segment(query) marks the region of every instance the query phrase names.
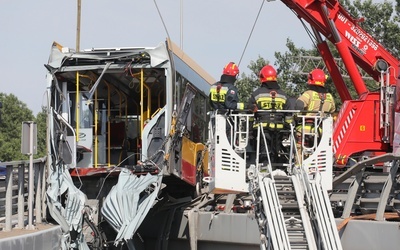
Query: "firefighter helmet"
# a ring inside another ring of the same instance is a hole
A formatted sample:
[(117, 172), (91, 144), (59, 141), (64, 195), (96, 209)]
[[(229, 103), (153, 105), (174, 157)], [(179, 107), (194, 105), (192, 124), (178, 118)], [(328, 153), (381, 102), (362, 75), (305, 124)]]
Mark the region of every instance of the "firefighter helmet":
[(315, 69), (309, 73), (308, 78), (308, 84), (311, 85), (315, 85), (324, 87), (327, 76), (325, 74), (323, 70), (319, 69)]
[(223, 69), (223, 74), (226, 75), (237, 77), (239, 73), (239, 69), (237, 65), (233, 62), (231, 62), (227, 64)]
[(259, 78), (261, 83), (271, 81), (276, 81), (277, 79), (277, 73), (273, 66), (269, 65), (265, 65), (261, 70), (259, 74)]

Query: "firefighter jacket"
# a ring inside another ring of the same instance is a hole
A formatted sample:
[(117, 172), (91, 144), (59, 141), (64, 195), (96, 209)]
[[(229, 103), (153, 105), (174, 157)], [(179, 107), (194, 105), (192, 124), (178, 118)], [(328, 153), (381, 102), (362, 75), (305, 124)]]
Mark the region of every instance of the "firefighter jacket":
[(209, 97), (210, 105), (213, 110), (222, 109), (229, 109), (233, 110), (238, 109), (244, 110), (244, 104), (239, 102), (238, 90), (234, 84), (236, 78), (231, 76), (226, 75), (222, 75), (220, 81), (215, 83), (211, 87)]
[[(289, 106), (288, 97), (284, 91), (280, 89), (280, 87), (277, 82), (269, 82), (265, 83), (262, 83), (262, 85), (252, 93), (248, 102), (248, 108), (254, 110), (288, 110)], [(285, 117), (286, 115), (282, 112), (273, 112), (269, 113), (261, 113), (255, 116), (259, 118), (263, 125), (263, 127), (276, 128), (282, 128), (285, 121)]]
[[(320, 86), (311, 85), (307, 91), (306, 91), (297, 99), (295, 109), (308, 111), (312, 111), (315, 113), (307, 113), (306, 116), (315, 116), (317, 111), (332, 113), (335, 111), (335, 103), (333, 97), (324, 87)], [(306, 119), (303, 128), (303, 124), (299, 124), (296, 128), (297, 143), (300, 144), (302, 143), (302, 134), (306, 134), (304, 143), (311, 145), (315, 144), (314, 143), (312, 134), (316, 132), (318, 140), (322, 137), (322, 127), (315, 128), (315, 121), (312, 119)]]
[[(308, 90), (306, 91), (297, 99), (295, 108), (298, 110), (315, 111), (320, 111), (332, 113), (336, 110), (335, 103), (333, 97), (324, 87), (318, 86), (310, 86)], [(316, 115), (310, 113), (309, 115)]]

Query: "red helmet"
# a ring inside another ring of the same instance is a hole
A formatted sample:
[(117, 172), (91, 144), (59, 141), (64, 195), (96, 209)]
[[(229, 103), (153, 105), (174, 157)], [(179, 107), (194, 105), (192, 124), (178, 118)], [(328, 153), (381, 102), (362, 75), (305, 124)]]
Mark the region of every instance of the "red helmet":
[(239, 69), (237, 65), (233, 62), (231, 62), (227, 64), (223, 69), (223, 74), (226, 75), (232, 76), (236, 77), (239, 73)]
[(269, 65), (265, 65), (261, 70), (259, 74), (259, 78), (261, 83), (271, 81), (276, 81), (277, 79), (277, 73), (273, 66)]
[(315, 69), (309, 73), (308, 78), (308, 84), (311, 85), (315, 85), (324, 87), (327, 76), (325, 74), (323, 70), (319, 69)]

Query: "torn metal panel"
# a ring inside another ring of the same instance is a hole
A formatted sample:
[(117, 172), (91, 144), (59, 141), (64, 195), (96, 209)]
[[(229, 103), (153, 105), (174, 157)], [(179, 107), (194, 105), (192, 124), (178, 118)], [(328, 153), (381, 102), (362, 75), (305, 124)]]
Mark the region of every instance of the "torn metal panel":
[(132, 237), (146, 216), (148, 212), (153, 205), (161, 186), (162, 176), (162, 172), (158, 175), (152, 175), (148, 174), (144, 176), (138, 176), (132, 173), (127, 169), (122, 169), (117, 184), (112, 189), (106, 198), (101, 213), (110, 224), (118, 233), (115, 240), (115, 245), (124, 240), (126, 241), (132, 238)]
[[(119, 60), (124, 61), (131, 60), (136, 57), (139, 58), (146, 54), (150, 55), (150, 67), (156, 67), (161, 65), (164, 63), (169, 61), (169, 57), (167, 49), (165, 43), (160, 43), (157, 47), (147, 48), (140, 47), (118, 48), (98, 49), (98, 48), (88, 51), (84, 51), (84, 53), (75, 53), (69, 49), (58, 44), (54, 43), (51, 49), (51, 53), (48, 62), (48, 66), (55, 69), (65, 66), (66, 61), (73, 59), (89, 60), (93, 61), (110, 60), (116, 60), (115, 65), (110, 66), (110, 69), (115, 69), (113, 68), (118, 67), (117, 62)], [(87, 69), (85, 70), (97, 68), (100, 66), (92, 64), (87, 67), (80, 66), (80, 70)], [(69, 68), (73, 71), (77, 70), (72, 67)], [(104, 68), (104, 65), (101, 66)]]
[[(82, 233), (82, 224), (84, 204), (87, 199), (85, 194), (80, 191), (73, 183), (72, 179), (69, 172), (65, 166), (61, 166), (50, 172), (47, 183), (48, 183), (47, 194), (47, 200), (51, 216), (61, 225), (63, 234), (61, 245), (63, 250), (72, 247), (70, 236), (70, 231), (73, 230), (79, 233)], [(89, 249), (84, 239), (83, 233), (81, 236), (77, 237), (79, 249)], [(64, 194), (67, 198), (64, 206), (61, 202), (61, 198)]]

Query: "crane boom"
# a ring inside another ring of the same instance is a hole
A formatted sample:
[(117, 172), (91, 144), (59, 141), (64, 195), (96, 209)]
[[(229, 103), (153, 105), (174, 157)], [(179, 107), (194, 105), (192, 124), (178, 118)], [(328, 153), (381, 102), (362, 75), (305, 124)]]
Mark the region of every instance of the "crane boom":
[[(359, 25), (362, 19), (353, 18), (337, 0), (280, 0), (302, 20), (306, 22), (311, 26), (317, 42), (317, 47), (328, 71), (342, 100), (343, 104), (334, 127), (333, 146), (337, 166), (345, 166), (349, 158), (377, 156), (388, 152), (392, 149), (394, 134), (394, 108), (395, 104), (394, 95), (395, 86), (399, 84), (397, 76), (399, 69), (399, 61)], [(358, 99), (353, 100), (345, 83), (342, 71), (328, 46), (326, 41), (330, 41), (335, 46), (358, 95)], [(365, 76), (364, 72), (378, 83), (380, 90), (375, 92), (369, 91), (364, 80)]]
[(399, 62), (397, 58), (392, 55), (379, 43), (369, 34), (358, 25), (361, 19), (355, 19), (340, 5), (339, 1), (333, 0), (282, 0), (283, 3), (296, 13), (298, 17), (306, 21), (312, 27), (335, 45), (342, 58), (359, 95), (367, 91), (365, 84), (356, 67), (357, 64), (372, 77), (377, 81), (380, 81), (381, 72), (379, 63), (383, 60), (387, 63), (390, 70), (390, 76), (389, 83), (394, 86), (397, 82), (397, 77), (394, 73), (398, 72)]

